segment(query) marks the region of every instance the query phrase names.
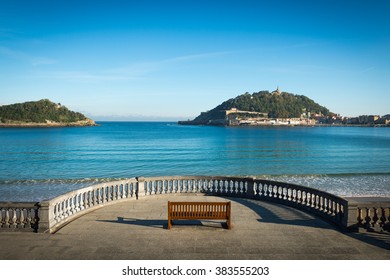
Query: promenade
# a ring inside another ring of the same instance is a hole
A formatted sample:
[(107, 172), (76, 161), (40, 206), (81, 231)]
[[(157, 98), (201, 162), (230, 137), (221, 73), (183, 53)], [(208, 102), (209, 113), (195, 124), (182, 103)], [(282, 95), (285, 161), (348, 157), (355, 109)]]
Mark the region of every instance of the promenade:
[[(240, 198), (228, 198), (195, 194), (176, 195), (170, 194), (142, 197), (138, 200), (122, 201), (112, 205), (100, 208), (81, 217), (65, 226), (54, 234), (18, 232), (0, 232), (0, 259), (16, 260), (51, 259), (57, 260), (68, 259), (126, 259), (130, 260), (143, 259), (281, 259), (289, 260), (312, 259), (381, 259), (390, 260), (390, 235), (369, 233), (342, 233), (325, 221), (299, 210), (277, 204)], [(174, 201), (232, 201), (232, 230), (225, 229), (220, 221), (177, 221), (171, 230), (167, 230), (167, 200)]]

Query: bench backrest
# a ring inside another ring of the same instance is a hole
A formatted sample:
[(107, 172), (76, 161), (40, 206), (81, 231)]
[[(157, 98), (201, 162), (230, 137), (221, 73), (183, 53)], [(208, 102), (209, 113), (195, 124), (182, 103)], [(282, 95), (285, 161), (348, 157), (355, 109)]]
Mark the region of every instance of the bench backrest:
[(231, 202), (168, 202), (168, 214), (171, 219), (229, 219), (231, 210)]

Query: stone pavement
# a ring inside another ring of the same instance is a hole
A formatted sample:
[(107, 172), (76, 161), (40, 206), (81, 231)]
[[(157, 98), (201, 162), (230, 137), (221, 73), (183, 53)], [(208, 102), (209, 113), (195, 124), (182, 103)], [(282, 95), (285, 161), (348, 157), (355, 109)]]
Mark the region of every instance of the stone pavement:
[[(193, 195), (158, 195), (142, 197), (138, 200), (125, 201), (96, 210), (74, 221), (53, 234), (13, 232), (0, 232), (0, 259), (16, 260), (21, 259), (86, 259), (90, 260), (101, 259), (146, 259), (150, 260), (179, 259), (280, 259), (286, 260), (301, 259), (379, 259), (390, 260), (390, 234), (349, 233), (345, 235), (326, 222), (307, 213), (281, 205), (238, 198), (225, 198), (195, 194)], [(176, 201), (232, 201), (232, 230), (224, 229), (220, 221), (177, 221), (171, 230), (167, 230), (167, 200)]]

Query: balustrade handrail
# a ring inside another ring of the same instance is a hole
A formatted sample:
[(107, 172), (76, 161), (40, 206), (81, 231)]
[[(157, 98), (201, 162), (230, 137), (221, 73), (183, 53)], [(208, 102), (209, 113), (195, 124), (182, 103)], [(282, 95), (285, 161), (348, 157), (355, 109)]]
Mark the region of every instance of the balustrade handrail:
[[(349, 203), (346, 199), (327, 192), (304, 186), (289, 183), (273, 181), (254, 177), (228, 176), (163, 176), (161, 177), (139, 177), (116, 181), (97, 184), (63, 194), (52, 199), (33, 204), (29, 203), (5, 202), (0, 202), (0, 230), (5, 229), (30, 226), (34, 231), (45, 232), (54, 232), (71, 221), (95, 209), (123, 200), (158, 194), (185, 193), (203, 193), (221, 196), (228, 196), (270, 201), (284, 204), (313, 213), (344, 229), (353, 228), (359, 226), (370, 227), (379, 224), (382, 230), (388, 228), (390, 216), (388, 212), (390, 208), (387, 203), (368, 204), (359, 208), (356, 203)], [(36, 213), (36, 217), (31, 218), (32, 212)], [(29, 215), (27, 221), (25, 215)]]

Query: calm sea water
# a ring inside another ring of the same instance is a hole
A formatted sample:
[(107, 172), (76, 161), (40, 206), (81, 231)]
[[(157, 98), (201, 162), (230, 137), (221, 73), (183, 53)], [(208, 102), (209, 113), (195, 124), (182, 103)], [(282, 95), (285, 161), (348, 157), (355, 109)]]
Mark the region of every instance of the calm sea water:
[(101, 126), (74, 128), (0, 128), (0, 201), (35, 201), (52, 197), (70, 190), (108, 180), (141, 176), (178, 175), (251, 175), (275, 180), (292, 182), (321, 189), (339, 195), (354, 196), (371, 195), (390, 196), (390, 128), (360, 127), (219, 127), (197, 126), (180, 126), (174, 123), (123, 122), (101, 122)]

